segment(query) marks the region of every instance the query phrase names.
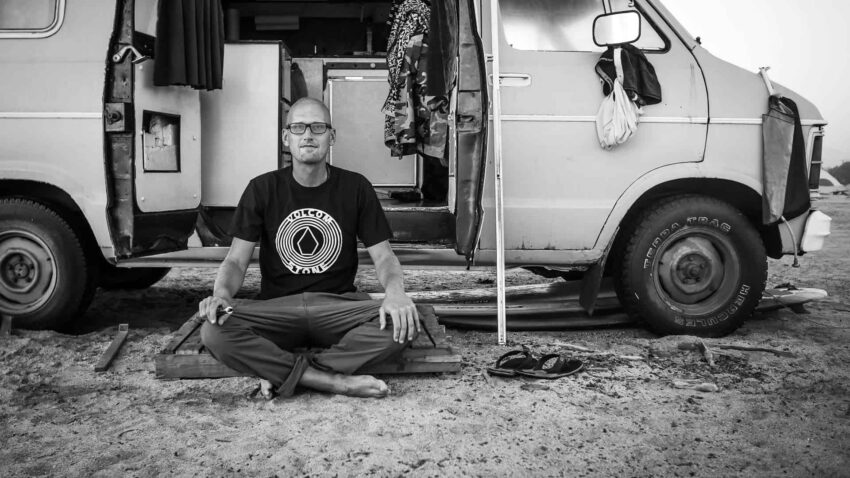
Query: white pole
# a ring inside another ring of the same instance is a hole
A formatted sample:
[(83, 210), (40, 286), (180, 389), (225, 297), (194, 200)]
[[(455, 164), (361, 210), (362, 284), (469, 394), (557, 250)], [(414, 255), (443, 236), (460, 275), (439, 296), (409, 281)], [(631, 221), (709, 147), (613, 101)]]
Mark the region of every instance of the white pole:
[(502, 144), (500, 98), (500, 81), (499, 48), (500, 43), (499, 34), (499, 9), (498, 0), (491, 0), (490, 5), (491, 21), (492, 81), (493, 85), (491, 99), (493, 122), (495, 193), (496, 223), (497, 282), (497, 311), (498, 345), (506, 345), (506, 314), (505, 281), (504, 232), (504, 219), (502, 173)]

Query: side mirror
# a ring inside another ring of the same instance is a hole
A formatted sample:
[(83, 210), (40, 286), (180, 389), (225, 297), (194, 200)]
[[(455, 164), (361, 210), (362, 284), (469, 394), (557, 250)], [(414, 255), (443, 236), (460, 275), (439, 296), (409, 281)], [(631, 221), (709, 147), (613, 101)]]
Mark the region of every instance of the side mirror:
[(593, 28), (593, 38), (596, 45), (602, 47), (619, 44), (632, 43), (638, 40), (641, 34), (641, 20), (640, 15), (637, 11), (631, 10), (627, 11), (611, 13), (598, 16), (594, 19)]

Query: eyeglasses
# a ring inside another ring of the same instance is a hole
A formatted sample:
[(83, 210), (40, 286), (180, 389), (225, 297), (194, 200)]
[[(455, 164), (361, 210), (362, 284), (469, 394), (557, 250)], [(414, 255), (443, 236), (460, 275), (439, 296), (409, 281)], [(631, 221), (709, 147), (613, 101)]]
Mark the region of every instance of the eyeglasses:
[(307, 124), (303, 123), (292, 123), (284, 127), (293, 134), (300, 135), (306, 132), (307, 127), (309, 127), (312, 133), (316, 135), (320, 135), (326, 133), (331, 127), (331, 125), (326, 123), (320, 122)]

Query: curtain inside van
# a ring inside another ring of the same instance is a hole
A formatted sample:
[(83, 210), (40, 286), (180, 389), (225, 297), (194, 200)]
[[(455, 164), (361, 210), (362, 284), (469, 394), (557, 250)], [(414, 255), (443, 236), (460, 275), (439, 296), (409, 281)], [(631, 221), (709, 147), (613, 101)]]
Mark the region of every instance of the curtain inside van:
[(198, 89), (209, 90), (220, 89), (222, 85), (224, 42), (224, 19), (220, 0), (159, 0), (156, 34), (154, 84), (158, 86), (185, 85)]
[(429, 40), (431, 58), (428, 64), (428, 74), (427, 94), (433, 96), (449, 96), (455, 77), (455, 58), (457, 54), (457, 42), (458, 20), (456, 0), (431, 0), (431, 10)]

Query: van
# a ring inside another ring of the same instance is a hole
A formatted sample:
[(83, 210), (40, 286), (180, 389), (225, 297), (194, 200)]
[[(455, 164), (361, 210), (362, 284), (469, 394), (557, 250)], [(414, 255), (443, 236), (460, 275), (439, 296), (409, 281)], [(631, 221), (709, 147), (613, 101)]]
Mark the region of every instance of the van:
[(823, 195), (841, 195), (839, 194), (847, 195), (847, 188), (839, 182), (836, 178), (826, 171), (821, 171), (819, 182), (818, 192)]
[[(329, 106), (338, 135), (329, 162), (362, 173), (372, 182), (394, 230), (393, 247), (405, 267), (518, 267), (584, 281), (582, 303), (591, 312), (601, 278), (611, 276), (624, 307), (659, 332), (722, 336), (740, 325), (759, 302), (767, 274), (766, 258), (802, 252), (807, 214), (777, 224), (763, 225), (762, 118), (769, 96), (762, 78), (715, 57), (683, 28), (659, 0), (539, 0), (433, 0), (451, 53), (442, 60), (451, 87), (444, 98), (448, 121), (444, 153), (437, 158), (417, 153), (395, 158), (384, 145), (382, 104), (387, 94), (387, 22), (395, 2), (221, 0), (225, 35), (222, 88), (209, 91), (176, 85), (155, 86), (158, 17), (157, 0), (7, 0), (0, 3), (0, 267), (0, 309), (23, 327), (55, 327), (83, 315), (97, 287), (147, 287), (173, 267), (217, 266), (229, 247), (226, 228), (242, 191), (252, 177), (288, 164), (280, 136), (288, 105), (301, 96), (321, 98)], [(600, 146), (594, 121), (604, 96), (595, 65), (608, 45), (628, 42), (641, 51), (653, 66), (664, 95), (661, 103), (644, 107), (636, 135), (610, 151)], [(778, 84), (775, 91), (797, 103), (806, 150), (806, 171), (795, 173), (817, 189), (825, 121), (812, 103)]]

